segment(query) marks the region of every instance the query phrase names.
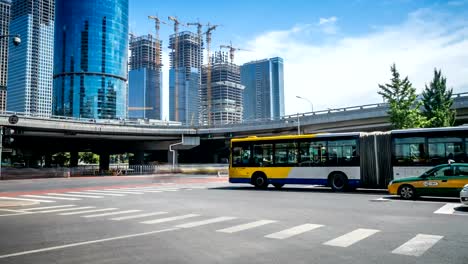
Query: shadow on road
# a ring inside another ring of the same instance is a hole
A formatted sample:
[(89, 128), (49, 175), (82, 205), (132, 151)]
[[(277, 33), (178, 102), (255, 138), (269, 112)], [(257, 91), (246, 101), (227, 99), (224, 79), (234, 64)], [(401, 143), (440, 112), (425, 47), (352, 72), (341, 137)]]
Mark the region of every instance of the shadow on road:
[(385, 199), (399, 201), (415, 201), (434, 202), (439, 202), (437, 203), (443, 202), (448, 203), (459, 202), (459, 200), (458, 198), (446, 197), (421, 197), (417, 199), (413, 200), (405, 200), (398, 196), (385, 196), (387, 197), (382, 197)]
[[(226, 190), (245, 191), (268, 192), (295, 192), (299, 193), (303, 192), (308, 193), (306, 192), (315, 193), (334, 193), (331, 188), (327, 187), (315, 187), (311, 188), (299, 187), (284, 187), (280, 189), (277, 189), (273, 187), (270, 187), (266, 189), (258, 189), (252, 186), (225, 186), (219, 187), (207, 188), (214, 190)], [(347, 194), (366, 194), (370, 195), (381, 194), (388, 194), (387, 190), (371, 189), (359, 189), (345, 192), (335, 192), (338, 194), (344, 193)]]
[(468, 206), (462, 205), (453, 209), (456, 210), (454, 211), (468, 213)]

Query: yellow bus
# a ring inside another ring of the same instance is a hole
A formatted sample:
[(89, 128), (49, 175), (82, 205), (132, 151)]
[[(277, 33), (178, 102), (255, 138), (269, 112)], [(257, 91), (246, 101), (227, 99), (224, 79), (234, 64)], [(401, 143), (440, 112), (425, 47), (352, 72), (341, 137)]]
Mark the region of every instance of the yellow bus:
[(231, 151), (229, 177), (230, 183), (249, 183), (259, 188), (266, 188), (270, 183), (278, 189), (287, 184), (306, 184), (331, 186), (336, 191), (341, 191), (360, 185), (359, 133), (337, 133), (331, 134), (289, 135), (259, 137), (235, 138), (231, 140)]

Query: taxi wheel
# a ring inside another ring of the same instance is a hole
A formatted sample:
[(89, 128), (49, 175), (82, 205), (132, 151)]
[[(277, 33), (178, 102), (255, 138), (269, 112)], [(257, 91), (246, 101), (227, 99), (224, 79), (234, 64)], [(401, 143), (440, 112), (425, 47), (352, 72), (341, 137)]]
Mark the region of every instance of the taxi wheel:
[(415, 189), (413, 186), (409, 185), (403, 185), (399, 188), (398, 193), (402, 199), (408, 200), (415, 199), (416, 197)]

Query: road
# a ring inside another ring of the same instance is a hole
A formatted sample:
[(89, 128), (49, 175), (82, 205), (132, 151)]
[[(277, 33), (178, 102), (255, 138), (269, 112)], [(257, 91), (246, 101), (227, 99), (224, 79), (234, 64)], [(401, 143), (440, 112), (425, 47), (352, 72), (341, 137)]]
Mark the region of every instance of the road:
[(19, 199), (38, 202), (29, 206), (0, 208), (0, 263), (260, 263), (457, 263), (468, 264), (468, 211), (452, 199), (427, 199), (416, 201), (404, 201), (390, 197), (383, 192), (362, 190), (351, 193), (333, 193), (328, 189), (311, 186), (287, 187), (282, 190), (257, 190), (249, 186), (228, 184), (225, 178), (192, 176), (194, 177), (140, 178), (92, 178), (59, 180), (55, 179), (0, 182), (0, 200)]

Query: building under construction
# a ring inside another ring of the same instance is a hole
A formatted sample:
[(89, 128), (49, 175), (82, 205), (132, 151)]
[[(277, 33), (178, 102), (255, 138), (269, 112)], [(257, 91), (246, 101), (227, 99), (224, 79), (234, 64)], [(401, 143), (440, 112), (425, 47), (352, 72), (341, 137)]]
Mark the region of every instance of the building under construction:
[(132, 118), (153, 119), (161, 119), (162, 78), (161, 65), (161, 53), (162, 43), (149, 34), (149, 35), (137, 37), (131, 37), (130, 42), (130, 49), (131, 53), (129, 63), (129, 86), (128, 117)]
[[(0, 111), (6, 111), (6, 101), (7, 85), (8, 51), (8, 47), (10, 40), (7, 36), (3, 38), (0, 38)], [(9, 0), (0, 0), (0, 35), (4, 36), (9, 34), (10, 13), (11, 1)]]
[(200, 35), (188, 31), (184, 31), (179, 33), (171, 35), (169, 40), (170, 56), (169, 89), (169, 102), (170, 120), (176, 121), (188, 124), (198, 123), (199, 100), (200, 80), (200, 73), (203, 57), (203, 43)]
[(243, 114), (243, 93), (244, 87), (241, 83), (239, 66), (229, 62), (227, 53), (223, 52), (216, 52), (211, 58), (211, 91), (209, 95), (207, 84), (208, 73), (207, 75), (208, 66), (203, 66), (202, 72), (201, 93), (200, 92), (201, 104), (200, 119), (202, 124), (229, 124), (242, 122)]

